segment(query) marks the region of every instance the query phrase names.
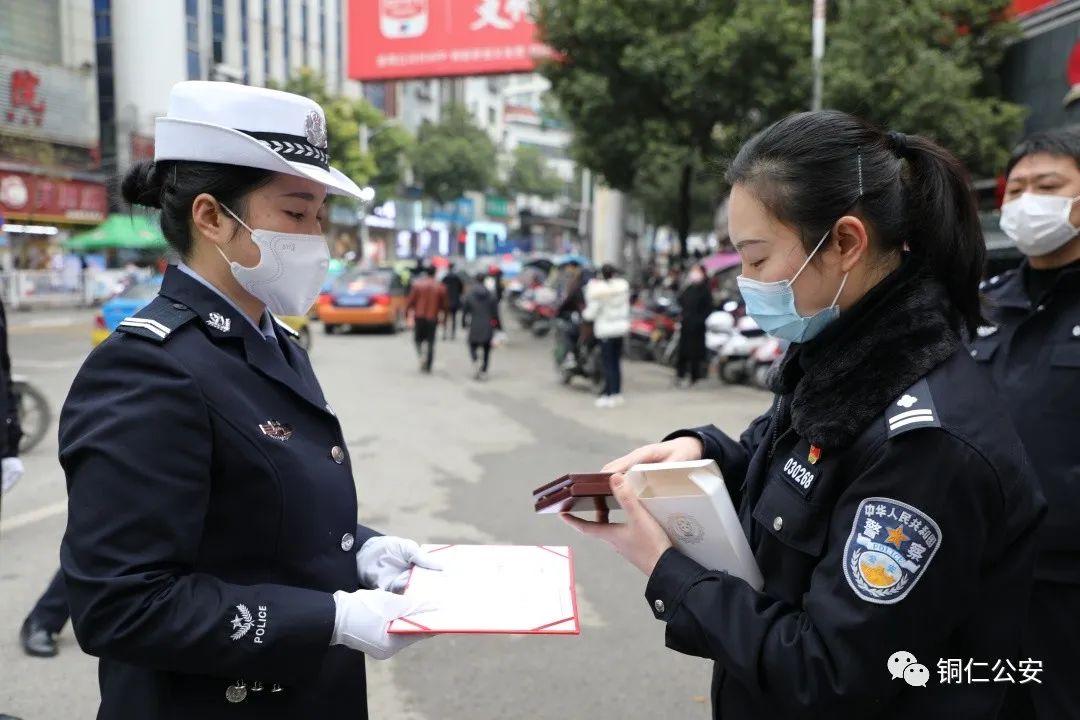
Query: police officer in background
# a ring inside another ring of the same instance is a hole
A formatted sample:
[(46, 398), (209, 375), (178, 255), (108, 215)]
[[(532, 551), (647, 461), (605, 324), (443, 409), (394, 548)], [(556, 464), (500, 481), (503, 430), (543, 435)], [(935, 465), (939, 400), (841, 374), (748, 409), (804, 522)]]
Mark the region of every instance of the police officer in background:
[(360, 188), (328, 164), (325, 117), (319, 105), (301, 96), (229, 83), (184, 82), (171, 89), (168, 116), (156, 121), (155, 161), (137, 164), (122, 181), (123, 196), (131, 203), (160, 209), (162, 230), (183, 261), (167, 270), (159, 296), (91, 353), (74, 381), (60, 419), (60, 458), (68, 483), (70, 512), (60, 554), (75, 633), (82, 649), (100, 658), (101, 718), (367, 718), (363, 655), (386, 659), (411, 641), (387, 634), (388, 622), (415, 610), (399, 593), (411, 564), (433, 565), (412, 541), (380, 536), (357, 523), (357, 496), (342, 429), (321, 389), (308, 358), (273, 314), (304, 315), (320, 290), (328, 265), (328, 247), (321, 233), (327, 192), (358, 198)]
[(775, 379), (775, 405), (735, 441), (713, 426), (680, 431), (609, 464), (607, 470), (622, 473), (637, 463), (712, 459), (719, 463), (765, 582), (760, 592), (735, 575), (708, 570), (674, 549), (667, 534), (616, 474), (611, 482), (628, 522), (611, 526), (568, 517), (581, 531), (605, 539), (650, 577), (644, 593), (673, 650), (714, 660), (713, 716), (725, 719), (994, 719), (1006, 688), (1000, 683), (955, 684), (941, 679), (938, 663), (943, 660), (1013, 663), (1016, 682), (1022, 618), (1027, 606), (1036, 549), (1035, 534), (1044, 509), (1018, 436), (961, 341), (962, 332), (982, 325), (977, 288), (985, 253), (979, 220), (964, 168), (946, 151), (922, 137), (882, 132), (851, 115), (825, 110), (792, 116), (763, 131), (742, 148), (730, 169), (729, 233), (744, 262), (739, 284), (749, 314), (770, 334), (793, 343)]
[(999, 392), (1023, 440), (1048, 503), (1048, 516), (1042, 532), (1023, 655), (1042, 661), (1045, 675), (1041, 684), (1017, 685), (1009, 699), (1009, 719), (1080, 720), (1080, 533), (1077, 529), (1080, 513), (1080, 373), (1080, 204), (1080, 128), (1073, 127), (1032, 135), (1014, 150), (1008, 164), (1001, 227), (1026, 257), (1019, 267), (983, 283), (989, 324), (979, 328), (972, 342), (972, 355)]

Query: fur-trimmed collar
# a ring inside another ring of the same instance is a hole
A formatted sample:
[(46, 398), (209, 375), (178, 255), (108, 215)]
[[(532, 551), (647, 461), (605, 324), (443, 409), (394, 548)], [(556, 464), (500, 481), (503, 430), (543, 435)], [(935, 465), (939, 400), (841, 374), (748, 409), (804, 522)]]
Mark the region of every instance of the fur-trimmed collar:
[(943, 286), (924, 271), (916, 260), (910, 257), (895, 271), (809, 343), (792, 346), (772, 381), (771, 389), (781, 394), (791, 394), (791, 425), (800, 436), (822, 449), (841, 449), (850, 445), (869, 424), (881, 415), (891, 401), (955, 352), (961, 341)]

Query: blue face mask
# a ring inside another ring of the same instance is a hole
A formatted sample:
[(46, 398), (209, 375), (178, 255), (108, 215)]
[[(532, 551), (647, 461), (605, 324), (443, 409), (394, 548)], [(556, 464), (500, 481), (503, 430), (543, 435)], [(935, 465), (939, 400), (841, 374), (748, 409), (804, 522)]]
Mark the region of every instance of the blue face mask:
[(846, 283), (847, 273), (843, 277), (840, 287), (831, 305), (809, 317), (801, 316), (797, 309), (792, 285), (831, 233), (831, 229), (822, 238), (792, 279), (766, 283), (754, 280), (740, 275), (736, 280), (746, 305), (747, 314), (770, 336), (795, 343), (807, 342), (816, 336), (840, 314), (836, 303)]

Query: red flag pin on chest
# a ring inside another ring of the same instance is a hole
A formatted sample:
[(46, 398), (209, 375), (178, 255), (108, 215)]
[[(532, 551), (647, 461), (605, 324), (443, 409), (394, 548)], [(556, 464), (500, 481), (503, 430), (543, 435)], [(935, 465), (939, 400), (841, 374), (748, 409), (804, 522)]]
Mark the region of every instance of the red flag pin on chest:
[(814, 445), (810, 445), (808, 456), (808, 462), (811, 464), (816, 464), (819, 460), (821, 456), (821, 449)]

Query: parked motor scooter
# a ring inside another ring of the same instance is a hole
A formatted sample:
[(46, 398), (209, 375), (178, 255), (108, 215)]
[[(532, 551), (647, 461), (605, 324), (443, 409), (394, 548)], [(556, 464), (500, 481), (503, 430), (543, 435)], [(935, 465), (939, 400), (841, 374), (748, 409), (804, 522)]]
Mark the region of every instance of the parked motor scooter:
[(575, 377), (581, 377), (587, 379), (595, 391), (599, 391), (603, 386), (604, 378), (600, 344), (587, 332), (588, 337), (583, 337), (583, 322), (580, 314), (575, 312), (570, 319), (560, 318), (555, 319), (556, 333), (554, 351), (555, 368), (561, 383), (569, 386)]
[(727, 343), (735, 331), (735, 319), (732, 312), (736, 303), (730, 302), (724, 304), (723, 309), (712, 312), (706, 320), (706, 333), (705, 337), (708, 365), (710, 369), (716, 365), (721, 350)]
[(752, 377), (755, 364), (752, 356), (756, 349), (770, 339), (749, 316), (745, 316), (736, 321), (735, 332), (720, 350), (717, 362), (719, 379), (726, 384), (736, 384), (744, 382)]
[(773, 367), (778, 363), (785, 353), (785, 344), (781, 340), (766, 336), (767, 340), (754, 350), (751, 357), (752, 368), (751, 373), (751, 380), (754, 385), (762, 389), (768, 390), (768, 381)]

